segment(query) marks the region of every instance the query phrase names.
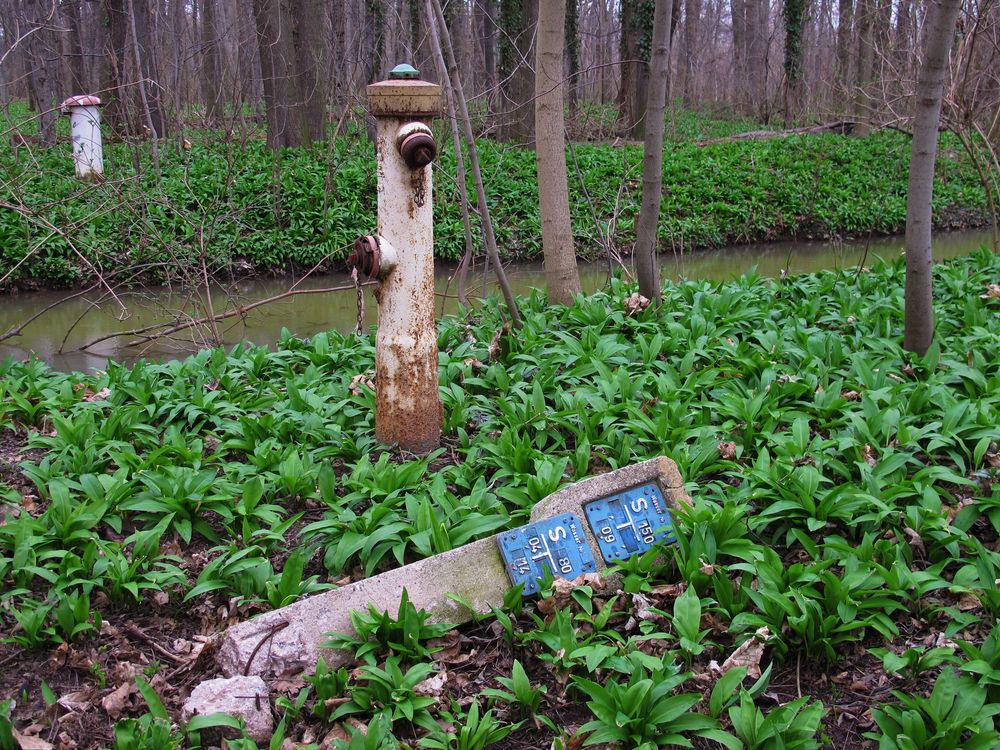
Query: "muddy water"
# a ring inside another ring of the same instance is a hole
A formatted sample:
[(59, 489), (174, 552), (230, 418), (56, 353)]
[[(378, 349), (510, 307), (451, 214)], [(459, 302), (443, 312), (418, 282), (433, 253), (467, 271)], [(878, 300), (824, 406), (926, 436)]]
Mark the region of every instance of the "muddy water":
[[(131, 361), (143, 356), (158, 359), (182, 356), (211, 343), (209, 330), (188, 330), (152, 344), (128, 346), (136, 337), (114, 335), (164, 321), (204, 315), (206, 299), (193, 300), (170, 290), (154, 288), (121, 297), (127, 313), (115, 302), (103, 301), (96, 306), (97, 295), (67, 301), (25, 328), (22, 336), (0, 344), (0, 358), (37, 355), (59, 369), (101, 369), (108, 359)], [(903, 238), (895, 237), (856, 242), (798, 242), (743, 246), (661, 257), (663, 277), (723, 280), (742, 273), (755, 265), (762, 274), (799, 273), (852, 266), (880, 257), (895, 258), (903, 252)], [(297, 295), (219, 322), (218, 335), (227, 345), (246, 339), (265, 345), (277, 341), (283, 327), (303, 338), (325, 329), (354, 330), (358, 316), (356, 293), (352, 288), (343, 291)], [(232, 310), (287, 291), (294, 279), (256, 279), (240, 283), (237, 289), (215, 289), (211, 302), (215, 311)], [(0, 298), (0, 333), (8, 330), (44, 307), (65, 297), (65, 293), (38, 292)], [(990, 243), (989, 231), (945, 233), (935, 237), (934, 256), (940, 260), (969, 253)], [(525, 295), (534, 287), (544, 287), (544, 273), (541, 262), (509, 266), (508, 274), (516, 293)], [(439, 264), (437, 271), (438, 309), (448, 313), (458, 310), (454, 296), (456, 286), (448, 281), (455, 267)], [(581, 264), (581, 280), (586, 293), (604, 287), (608, 277), (608, 263)], [(296, 288), (310, 291), (351, 285), (347, 274), (333, 274), (305, 280)], [(376, 324), (376, 304), (367, 290), (364, 326)], [(481, 296), (482, 266), (469, 276), (470, 296)], [(111, 336), (83, 351), (85, 343)]]

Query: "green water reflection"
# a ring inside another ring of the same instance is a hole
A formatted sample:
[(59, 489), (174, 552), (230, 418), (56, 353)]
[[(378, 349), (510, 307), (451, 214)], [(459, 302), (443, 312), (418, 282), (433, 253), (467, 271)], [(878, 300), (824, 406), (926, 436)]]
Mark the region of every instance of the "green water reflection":
[[(209, 343), (207, 331), (187, 331), (146, 346), (126, 347), (128, 339), (116, 335), (82, 352), (79, 347), (96, 339), (163, 321), (187, 318), (196, 307), (186, 297), (168, 289), (152, 289), (122, 297), (129, 314), (125, 318), (119, 305), (106, 301), (96, 306), (97, 296), (67, 301), (24, 329), (23, 335), (0, 345), (0, 356), (26, 357), (32, 352), (56, 367), (67, 369), (91, 369), (103, 367), (108, 359), (128, 361), (141, 357), (164, 358), (183, 356)], [(852, 266), (873, 261), (875, 257), (896, 258), (903, 252), (903, 238), (893, 237), (868, 241), (775, 243), (706, 250), (682, 256), (664, 255), (661, 261), (664, 279), (681, 277), (720, 280), (739, 275), (755, 265), (761, 274), (773, 276)], [(357, 323), (358, 311), (354, 289), (328, 293), (306, 294), (273, 303), (217, 324), (226, 345), (246, 339), (262, 344), (274, 343), (284, 327), (299, 337), (330, 329), (352, 331)], [(240, 283), (237, 290), (218, 291), (212, 296), (215, 310), (234, 309), (285, 292), (293, 282), (287, 279), (252, 279)], [(30, 317), (35, 311), (67, 295), (53, 292), (37, 292), (5, 297), (0, 312), (0, 331), (5, 331)], [(945, 233), (934, 238), (934, 257), (941, 260), (969, 253), (991, 242), (988, 231)], [(532, 288), (544, 287), (544, 272), (541, 262), (509, 266), (508, 275), (517, 294), (527, 294)], [(608, 263), (581, 264), (581, 282), (588, 293), (605, 286), (608, 276)], [(347, 274), (333, 274), (302, 281), (298, 289), (321, 289), (351, 284)], [(439, 265), (436, 272), (438, 293), (455, 294), (455, 284), (448, 281), (455, 267)], [(365, 327), (376, 324), (376, 306), (369, 290), (366, 294)], [(469, 280), (469, 294), (481, 295), (481, 267), (473, 270)], [(457, 299), (439, 296), (437, 306), (448, 314), (458, 309)]]

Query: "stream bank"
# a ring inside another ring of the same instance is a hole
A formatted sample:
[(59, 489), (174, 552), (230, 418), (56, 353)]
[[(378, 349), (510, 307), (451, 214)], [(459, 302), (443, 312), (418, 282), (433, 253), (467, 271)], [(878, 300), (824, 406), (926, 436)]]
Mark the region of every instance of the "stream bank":
[[(97, 296), (72, 299), (28, 326), (20, 337), (0, 343), (0, 358), (37, 356), (55, 368), (70, 370), (102, 369), (108, 361), (132, 362), (141, 357), (158, 360), (181, 357), (214, 343), (202, 333), (188, 331), (143, 347), (128, 347), (126, 337), (112, 337), (85, 351), (79, 347), (103, 336), (196, 314), (189, 296), (165, 287), (152, 287), (122, 296), (130, 315), (120, 320), (118, 307), (109, 301), (95, 308)], [(779, 242), (661, 256), (662, 280), (685, 278), (724, 281), (756, 267), (761, 275), (773, 277), (867, 264), (879, 257), (889, 260), (901, 256), (905, 244), (902, 236), (835, 242)], [(301, 295), (254, 310), (219, 324), (223, 344), (230, 345), (245, 339), (258, 344), (274, 344), (286, 327), (295, 336), (307, 337), (324, 330), (352, 331), (358, 318), (356, 293), (352, 288), (340, 292)], [(212, 298), (216, 311), (248, 304), (286, 291), (296, 280), (288, 278), (250, 278), (227, 288), (217, 287)], [(69, 296), (68, 292), (47, 291), (8, 296), (0, 310), (0, 331), (8, 331), (42, 307)], [(934, 239), (934, 257), (939, 261), (973, 252), (991, 242), (988, 230), (940, 233)], [(515, 295), (526, 295), (536, 288), (545, 288), (542, 262), (512, 263), (507, 269)], [(579, 263), (584, 292), (590, 294), (606, 285), (609, 270), (607, 262)], [(299, 285), (303, 290), (352, 285), (348, 273), (336, 273), (308, 278)], [(437, 263), (436, 286), (439, 295), (454, 295), (454, 264)], [(377, 306), (369, 288), (366, 292), (364, 327), (376, 325)], [(481, 295), (482, 265), (469, 274), (469, 296)], [(458, 312), (458, 301), (451, 296), (438, 299), (438, 308), (446, 314)]]

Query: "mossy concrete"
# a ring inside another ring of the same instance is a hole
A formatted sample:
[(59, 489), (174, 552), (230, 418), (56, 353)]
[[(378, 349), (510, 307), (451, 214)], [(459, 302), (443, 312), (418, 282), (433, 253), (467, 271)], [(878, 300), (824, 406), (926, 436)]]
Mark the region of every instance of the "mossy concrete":
[[(474, 614), (487, 614), (492, 606), (500, 606), (511, 585), (494, 535), (464, 546), (340, 588), (327, 591), (231, 627), (223, 637), (216, 658), (225, 676), (245, 674), (268, 676), (287, 675), (313, 669), (330, 632), (354, 634), (350, 616), (351, 610), (367, 610), (369, 605), (395, 615), (404, 586), (413, 605), (430, 613), (432, 621), (459, 624), (469, 621)], [(673, 507), (691, 504), (675, 464), (664, 456), (581, 481), (541, 500), (531, 511), (531, 522), (570, 512), (583, 518), (582, 504), (648, 482), (658, 482), (666, 501)], [(352, 653), (330, 649), (321, 652), (328, 664), (337, 665), (352, 661)], [(584, 520), (583, 527), (600, 569), (604, 567), (596, 542)]]

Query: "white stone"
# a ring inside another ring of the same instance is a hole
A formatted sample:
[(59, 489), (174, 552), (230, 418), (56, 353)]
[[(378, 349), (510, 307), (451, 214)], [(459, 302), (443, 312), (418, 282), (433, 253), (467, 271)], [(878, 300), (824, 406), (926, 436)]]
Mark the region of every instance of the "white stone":
[[(186, 723), (196, 716), (223, 713), (243, 720), (248, 736), (258, 743), (268, 741), (273, 733), (273, 722), (267, 686), (261, 677), (253, 675), (207, 680), (196, 686), (182, 707), (181, 720)], [(233, 730), (222, 729), (224, 736), (234, 736)], [(207, 739), (203, 731), (203, 740)]]

